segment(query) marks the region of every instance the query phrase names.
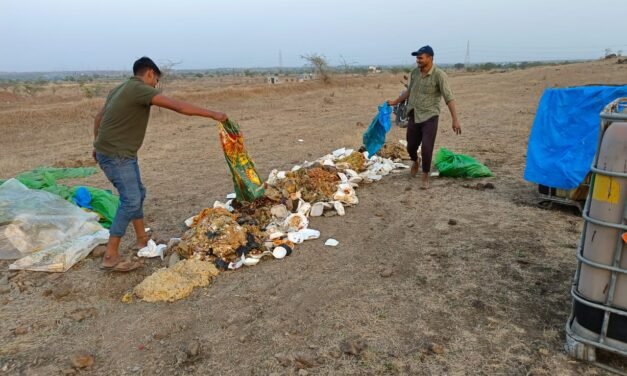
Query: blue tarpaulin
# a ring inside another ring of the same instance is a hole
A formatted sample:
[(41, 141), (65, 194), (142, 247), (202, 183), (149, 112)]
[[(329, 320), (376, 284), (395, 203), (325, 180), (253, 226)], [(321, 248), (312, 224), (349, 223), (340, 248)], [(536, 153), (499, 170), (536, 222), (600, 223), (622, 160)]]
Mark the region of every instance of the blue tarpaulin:
[(387, 102), (378, 106), (378, 113), (374, 118), (366, 131), (363, 135), (363, 144), (371, 157), (378, 152), (385, 142), (386, 135), (389, 131), (391, 127), (391, 119), (392, 107), (387, 104)]
[(589, 172), (596, 150), (600, 128), (600, 113), (607, 104), (620, 97), (627, 97), (627, 85), (625, 86), (592, 86), (552, 89), (545, 90), (538, 107), (528, 143), (526, 166), (524, 174), (525, 180), (535, 183), (557, 188), (569, 190), (578, 187)]

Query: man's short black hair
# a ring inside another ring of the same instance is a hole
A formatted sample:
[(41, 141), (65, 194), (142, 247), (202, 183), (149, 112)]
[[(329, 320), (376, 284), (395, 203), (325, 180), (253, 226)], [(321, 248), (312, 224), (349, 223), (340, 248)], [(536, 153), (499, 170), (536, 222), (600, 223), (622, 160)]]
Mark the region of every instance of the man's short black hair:
[(143, 75), (148, 69), (153, 70), (160, 77), (162, 73), (156, 64), (148, 57), (145, 56), (138, 59), (133, 65), (133, 75)]

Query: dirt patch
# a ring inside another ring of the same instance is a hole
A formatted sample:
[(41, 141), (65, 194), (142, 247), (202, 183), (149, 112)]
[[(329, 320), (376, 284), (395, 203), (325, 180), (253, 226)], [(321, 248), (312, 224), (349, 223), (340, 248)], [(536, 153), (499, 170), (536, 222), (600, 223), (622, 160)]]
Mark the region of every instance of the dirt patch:
[(52, 166), (54, 167), (65, 168), (93, 167), (97, 165), (96, 161), (92, 158), (88, 159), (84, 159), (64, 160), (55, 162)]
[(0, 102), (10, 103), (19, 101), (19, 96), (16, 95), (12, 93), (4, 92), (0, 92)]

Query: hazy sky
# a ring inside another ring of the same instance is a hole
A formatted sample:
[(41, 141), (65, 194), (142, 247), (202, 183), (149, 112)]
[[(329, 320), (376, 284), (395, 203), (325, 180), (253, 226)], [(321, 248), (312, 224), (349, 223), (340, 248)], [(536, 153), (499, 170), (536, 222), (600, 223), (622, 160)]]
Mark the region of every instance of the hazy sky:
[(470, 62), (599, 58), (606, 48), (627, 51), (627, 0), (437, 0), (431, 1), (317, 0), (313, 1), (285, 0), (240, 0), (222, 1), (178, 0), (174, 1), (116, 0), (0, 0), (0, 71), (101, 70), (130, 70), (133, 60), (145, 54), (158, 62), (180, 62), (177, 68), (186, 69), (228, 67), (278, 67), (281, 55), (282, 66), (303, 66), (302, 54), (317, 53), (325, 55), (331, 64), (414, 64), (410, 52), (425, 44), (430, 44), (435, 50), (436, 63), (464, 63), (467, 44), (470, 40)]

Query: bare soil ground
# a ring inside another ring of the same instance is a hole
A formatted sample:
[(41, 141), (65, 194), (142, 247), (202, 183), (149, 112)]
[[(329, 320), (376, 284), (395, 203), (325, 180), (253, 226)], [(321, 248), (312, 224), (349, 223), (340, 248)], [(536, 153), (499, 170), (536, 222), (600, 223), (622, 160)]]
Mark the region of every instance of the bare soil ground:
[[(464, 188), (478, 181), (436, 178), (429, 191), (418, 190), (419, 181), (402, 172), (357, 190), (361, 202), (344, 217), (314, 218), (310, 227), (321, 230), (323, 238), (300, 245), (291, 257), (220, 275), (210, 287), (196, 290), (189, 298), (173, 303), (122, 303), (120, 298), (163, 263), (151, 259), (143, 270), (128, 274), (112, 274), (98, 271), (99, 258), (89, 257), (64, 274), (7, 271), (8, 262), (0, 262), (0, 374), (43, 375), (66, 374), (121, 375), (125, 374), (162, 375), (284, 375), (307, 374), (362, 375), (410, 374), (415, 375), (599, 375), (605, 372), (569, 358), (563, 353), (564, 327), (570, 310), (569, 288), (575, 267), (575, 247), (583, 221), (569, 209), (543, 210), (537, 206), (536, 188), (522, 179), (528, 135), (539, 99), (544, 88), (601, 83), (627, 83), (627, 66), (599, 62), (498, 73), (450, 73), (464, 134), (455, 137), (447, 110), (443, 109), (436, 144), (483, 160), (495, 174), (493, 191)], [(263, 177), (273, 168), (288, 168), (296, 163), (317, 158), (339, 147), (360, 147), (361, 135), (380, 103), (399, 94), (399, 76), (384, 74), (370, 77), (338, 78), (330, 85), (312, 82), (268, 86), (253, 82), (173, 81), (167, 86), (166, 94), (229, 113), (244, 129), (247, 146)], [(181, 235), (182, 221), (233, 190), (213, 124), (205, 120), (154, 109), (140, 160), (148, 196), (145, 210), (148, 223), (163, 239)], [(42, 165), (72, 166), (90, 164), (92, 118), (103, 103), (103, 98), (84, 99), (78, 87), (58, 85), (53, 94), (50, 87), (29, 98), (6, 93), (0, 96), (0, 179)], [(81, 371), (72, 370), (71, 357), (83, 350), (94, 356), (94, 365)], [(111, 188), (102, 173), (75, 183)], [(395, 127), (388, 139), (404, 139), (404, 131)], [(338, 248), (322, 246), (329, 236), (340, 241)], [(358, 355), (345, 354), (347, 340)], [(123, 246), (130, 247), (133, 240), (129, 232)]]

